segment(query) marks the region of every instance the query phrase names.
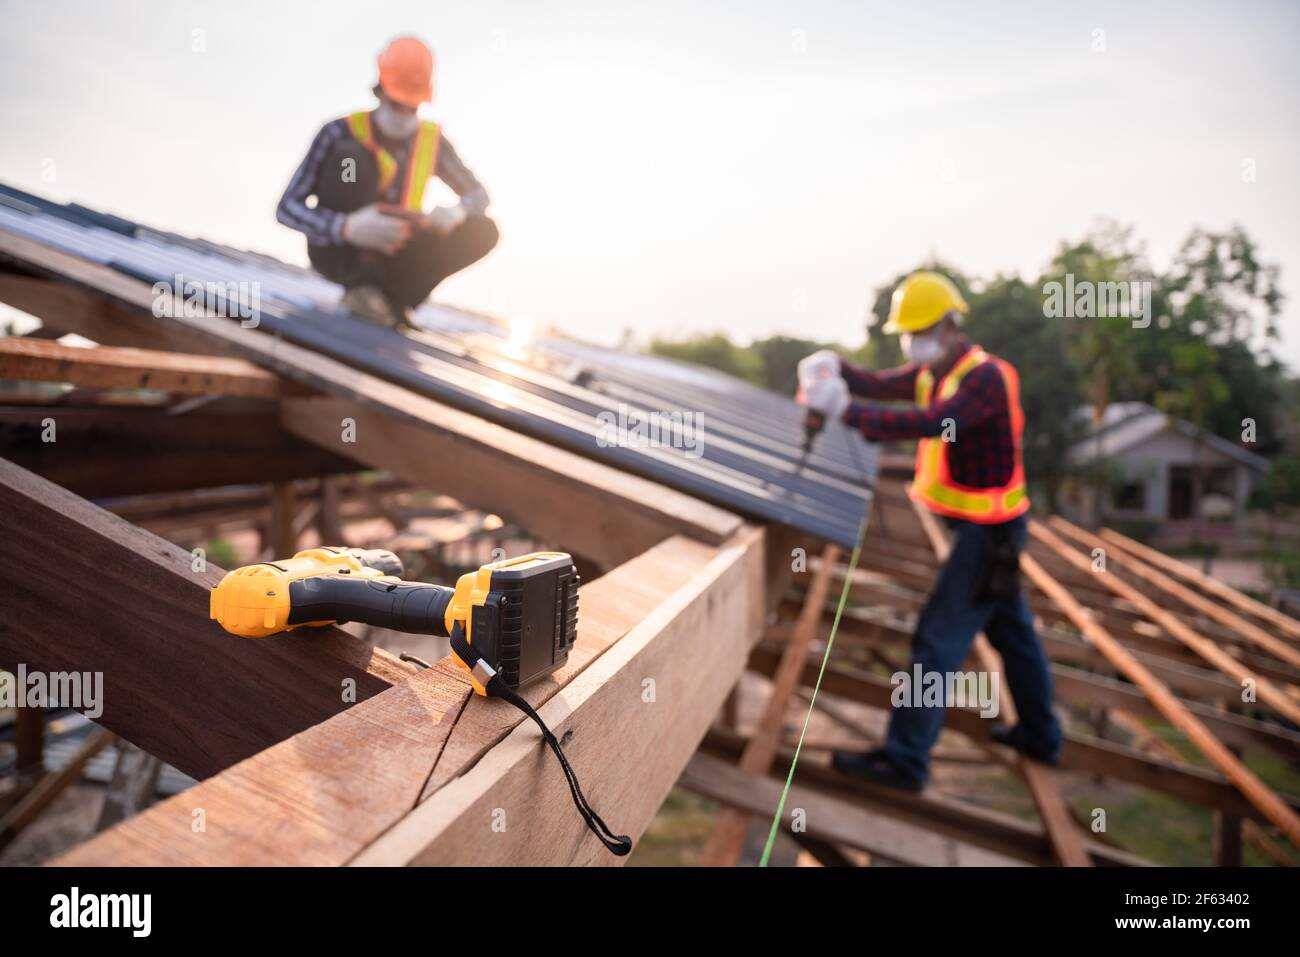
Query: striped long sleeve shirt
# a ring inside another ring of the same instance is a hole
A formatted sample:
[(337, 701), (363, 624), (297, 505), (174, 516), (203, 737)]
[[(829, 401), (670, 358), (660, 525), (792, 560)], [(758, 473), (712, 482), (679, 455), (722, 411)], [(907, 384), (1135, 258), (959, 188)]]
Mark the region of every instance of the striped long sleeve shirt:
[[(343, 246), (342, 229), (346, 214), (318, 206), (308, 206), (308, 199), (314, 195), (324, 161), (336, 146), (353, 138), (346, 119), (340, 118), (327, 123), (316, 135), (305, 157), (295, 172), (278, 205), (276, 218), (282, 224), (303, 233), (312, 245)], [(446, 137), (441, 136), (434, 174), (459, 196), (462, 204), (470, 213), (482, 213), (489, 204), (487, 191), (462, 161)], [(384, 144), (398, 164), (398, 173), (382, 201), (397, 203), (409, 160), (406, 144)]]

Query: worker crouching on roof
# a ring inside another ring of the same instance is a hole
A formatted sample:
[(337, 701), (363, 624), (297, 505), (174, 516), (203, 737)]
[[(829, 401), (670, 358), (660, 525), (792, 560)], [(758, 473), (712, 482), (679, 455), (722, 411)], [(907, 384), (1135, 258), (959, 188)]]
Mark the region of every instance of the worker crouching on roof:
[[(969, 308), (955, 286), (941, 274), (921, 271), (905, 279), (894, 293), (885, 332), (901, 334), (907, 365), (878, 373), (855, 368), (827, 350), (802, 360), (820, 374), (800, 398), (810, 409), (859, 429), (869, 440), (919, 439), (915, 476), (908, 494), (918, 503), (948, 520), (952, 547), (916, 623), (909, 674), (949, 676), (960, 670), (977, 634), (982, 630), (1003, 659), (1003, 670), (1019, 715), (1018, 725), (993, 727), (993, 738), (1045, 763), (1057, 763), (1063, 735), (1052, 708), (1052, 677), (1019, 581), (1019, 555), (1026, 542), (1028, 501), (1022, 463), (1022, 417), (1017, 370), (968, 341), (958, 322)], [(884, 748), (866, 754), (837, 752), (832, 764), (846, 774), (918, 792), (928, 780), (929, 753), (945, 720), (943, 707), (912, 706), (893, 709)], [(914, 402), (914, 409), (851, 402), (849, 392), (870, 399)]]
[[(398, 37), (378, 57), (377, 109), (333, 120), (320, 130), (280, 201), (276, 219), (307, 236), (309, 260), (319, 273), (345, 287), (342, 304), (370, 321), (389, 326), (406, 323), (408, 310), (423, 301), (441, 280), (484, 257), (498, 242), (497, 226), (484, 214), (489, 201), (486, 191), (461, 160), (436, 123), (419, 118), (418, 106), (433, 99), (433, 53), (415, 37)], [(436, 175), (460, 197), (459, 205), (424, 211), (424, 187)]]

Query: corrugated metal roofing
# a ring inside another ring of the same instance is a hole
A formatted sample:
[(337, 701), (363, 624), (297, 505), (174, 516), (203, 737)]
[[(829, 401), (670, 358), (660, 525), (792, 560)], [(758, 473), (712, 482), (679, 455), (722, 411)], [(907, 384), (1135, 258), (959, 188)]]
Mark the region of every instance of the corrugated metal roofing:
[[(780, 523), (850, 547), (876, 477), (875, 447), (836, 423), (821, 435), (804, 469), (796, 475), (802, 437), (800, 409), (788, 398), (710, 370), (654, 356), (626, 353), (551, 334), (537, 335), (523, 346), (511, 340), (507, 324), (469, 312), (427, 302), (416, 311), (419, 332), (404, 334), (362, 322), (338, 307), (341, 288), (313, 273), (262, 255), (162, 232), (74, 204), (61, 205), (0, 185), (0, 229), (42, 242), (147, 282), (258, 283), (261, 329), (448, 404), (763, 521)], [(652, 423), (661, 428), (657, 444), (644, 439)]]

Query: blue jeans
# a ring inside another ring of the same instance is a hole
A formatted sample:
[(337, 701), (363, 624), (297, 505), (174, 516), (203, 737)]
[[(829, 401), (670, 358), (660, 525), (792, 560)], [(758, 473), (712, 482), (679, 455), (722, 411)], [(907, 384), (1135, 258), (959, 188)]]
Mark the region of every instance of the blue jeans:
[[(984, 564), (991, 526), (965, 521), (952, 521), (952, 549), (919, 616), (913, 640), (909, 675), (914, 674), (918, 664), (924, 673), (946, 675), (960, 670), (977, 634), (982, 630), (1003, 659), (1003, 671), (1029, 746), (1044, 755), (1059, 755), (1063, 733), (1051, 709), (1053, 686), (1046, 657), (1035, 632), (1032, 614), (1022, 591), (1009, 599), (977, 600), (975, 594)], [(903, 772), (923, 782), (928, 778), (929, 753), (942, 728), (946, 710), (941, 707), (895, 707), (892, 714), (885, 745), (886, 756)], [(1027, 521), (1022, 515), (1006, 526), (1018, 549), (1023, 548), (1027, 535)]]

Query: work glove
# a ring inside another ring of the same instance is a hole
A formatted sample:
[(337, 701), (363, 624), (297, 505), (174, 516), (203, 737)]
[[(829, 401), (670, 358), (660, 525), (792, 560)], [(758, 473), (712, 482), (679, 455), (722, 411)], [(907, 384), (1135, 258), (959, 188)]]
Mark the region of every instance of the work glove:
[(385, 214), (373, 203), (347, 215), (342, 232), (344, 241), (356, 247), (391, 255), (400, 250), (410, 238), (411, 225), (401, 218)]
[(468, 213), (462, 205), (437, 207), (425, 216), (425, 221), (430, 229), (438, 236), (445, 238), (466, 221)]
[(839, 355), (830, 349), (822, 349), (802, 359), (798, 364), (798, 378), (801, 386), (805, 386), (814, 380), (825, 377), (841, 378), (841, 361)]
[(810, 410), (819, 413), (826, 421), (841, 421), (849, 406), (850, 400), (848, 386), (837, 373), (833, 376), (823, 376), (815, 379), (800, 388), (796, 401)]

